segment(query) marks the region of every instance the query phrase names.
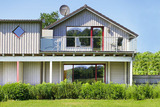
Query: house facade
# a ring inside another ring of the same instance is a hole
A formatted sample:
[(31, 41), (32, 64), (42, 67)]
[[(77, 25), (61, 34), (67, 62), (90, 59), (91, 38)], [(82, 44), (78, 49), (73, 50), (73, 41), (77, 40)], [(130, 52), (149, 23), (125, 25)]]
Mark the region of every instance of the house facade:
[(77, 80), (80, 81), (89, 80), (93, 80), (97, 81), (100, 80), (105, 83), (111, 83), (109, 82), (124, 84), (128, 84), (132, 85), (132, 62), (136, 53), (137, 48), (136, 43), (137, 34), (123, 26), (100, 13), (90, 7), (85, 5), (54, 23), (48, 26), (44, 29), (41, 28), (42, 22), (41, 20), (0, 20), (0, 85), (3, 85), (7, 83), (18, 82), (20, 81), (26, 83), (35, 84), (39, 84), (43, 82), (55, 83), (59, 83), (65, 79), (66, 79), (72, 82)]

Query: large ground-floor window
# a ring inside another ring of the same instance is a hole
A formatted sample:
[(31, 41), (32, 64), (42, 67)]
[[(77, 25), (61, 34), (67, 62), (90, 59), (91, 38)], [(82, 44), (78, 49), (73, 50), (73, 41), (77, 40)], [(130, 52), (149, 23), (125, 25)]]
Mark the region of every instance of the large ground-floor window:
[(66, 80), (70, 82), (75, 82), (80, 81), (78, 82), (87, 83), (85, 82), (91, 83), (95, 81), (97, 81), (106, 82), (106, 78), (105, 74), (106, 76), (105, 69), (105, 65), (101, 64), (93, 64), (91, 65), (64, 65), (64, 79), (68, 79)]

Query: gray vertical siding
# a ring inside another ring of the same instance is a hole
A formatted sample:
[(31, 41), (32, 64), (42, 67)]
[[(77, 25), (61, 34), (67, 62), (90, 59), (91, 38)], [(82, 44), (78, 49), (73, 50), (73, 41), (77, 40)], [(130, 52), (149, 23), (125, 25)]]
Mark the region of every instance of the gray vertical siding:
[(3, 85), (3, 62), (0, 62), (0, 85)]
[(41, 63), (39, 62), (25, 62), (23, 63), (24, 67), (23, 65), (24, 73), (24, 83), (29, 83), (34, 85), (35, 84), (40, 84), (41, 82)]
[[(9, 22), (11, 23), (0, 23), (0, 54), (14, 54), (12, 53), (17, 54), (38, 54), (40, 49), (40, 40), (41, 28), (39, 23), (15, 23)], [(12, 33), (12, 32), (18, 25), (26, 32), (19, 38)]]
[[(115, 39), (117, 37), (123, 37), (123, 44), (120, 48), (119, 46), (119, 50), (121, 50), (125, 51), (129, 50), (130, 45), (129, 41), (128, 37), (129, 39), (129, 34), (124, 31), (113, 25), (112, 25), (103, 19), (87, 10), (85, 10), (81, 12), (70, 18), (62, 23), (58, 25), (53, 28), (53, 32), (54, 36), (66, 36), (66, 26), (104, 26), (104, 50), (108, 51), (115, 50), (115, 47), (111, 47), (111, 44), (116, 42)], [(108, 31), (109, 27), (111, 32), (109, 33)]]
[(111, 75), (110, 79), (111, 77), (111, 82), (115, 83), (124, 84), (125, 82), (125, 76), (124, 63), (122, 62), (111, 62), (110, 65), (111, 63), (110, 67), (111, 71), (110, 69), (110, 75), (111, 73), (110, 77)]
[(17, 63), (15, 62), (3, 62), (3, 84), (5, 84), (9, 82), (10, 83), (16, 82), (17, 80)]

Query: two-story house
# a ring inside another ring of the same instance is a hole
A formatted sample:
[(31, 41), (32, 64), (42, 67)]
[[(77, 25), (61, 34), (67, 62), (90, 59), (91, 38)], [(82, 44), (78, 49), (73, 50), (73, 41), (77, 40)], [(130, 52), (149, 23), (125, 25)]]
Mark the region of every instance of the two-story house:
[[(9, 82), (21, 82), (33, 84), (39, 84), (43, 82), (58, 83), (66, 79), (72, 82), (76, 80), (81, 81), (85, 79), (89, 80), (91, 79), (96, 81), (100, 80), (106, 83), (114, 82), (112, 83), (128, 84), (132, 85), (132, 62), (134, 57), (136, 53), (136, 42), (137, 34), (116, 22), (86, 5), (85, 5), (54, 23), (44, 29), (41, 28), (42, 22), (41, 20), (0, 20), (0, 85), (3, 85)], [(88, 68), (82, 69), (80, 67), (81, 65), (90, 66), (90, 71)], [(67, 71), (67, 67), (69, 68)]]

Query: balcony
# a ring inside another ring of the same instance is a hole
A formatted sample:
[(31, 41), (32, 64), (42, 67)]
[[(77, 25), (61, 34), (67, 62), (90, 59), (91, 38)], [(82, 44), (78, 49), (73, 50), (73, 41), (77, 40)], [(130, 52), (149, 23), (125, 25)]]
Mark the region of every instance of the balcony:
[(48, 38), (41, 38), (41, 52), (76, 52), (81, 52), (79, 51), (86, 52), (98, 52), (102, 51), (111, 52), (133, 52), (135, 53), (137, 48), (136, 47), (137, 42), (135, 38), (133, 39), (129, 38), (115, 37), (111, 37), (93, 36), (56, 36), (58, 37)]

